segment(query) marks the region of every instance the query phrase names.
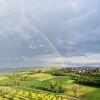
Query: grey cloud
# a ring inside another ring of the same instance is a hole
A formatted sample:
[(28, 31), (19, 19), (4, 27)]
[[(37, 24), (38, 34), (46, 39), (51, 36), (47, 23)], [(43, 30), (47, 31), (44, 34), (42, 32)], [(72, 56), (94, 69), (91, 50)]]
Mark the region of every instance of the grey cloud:
[[(0, 60), (2, 62), (1, 66), (11, 65), (13, 66), (17, 65), (24, 66), (33, 65), (35, 62), (35, 57), (37, 62), (45, 65), (50, 65), (49, 62), (46, 64), (45, 56), (49, 54), (50, 55), (59, 55), (68, 57), (71, 56), (76, 56), (85, 55), (91, 53), (95, 54), (96, 53), (100, 53), (100, 33), (99, 35), (100, 29), (100, 24), (99, 20), (100, 16), (99, 8), (100, 1), (98, 0), (67, 0), (14, 0), (8, 0), (10, 1), (5, 0), (5, 1), (1, 0), (0, 3), (0, 58), (4, 58)], [(44, 60), (40, 60), (43, 56)], [(26, 60), (28, 60), (28, 63), (25, 63)], [(40, 54), (42, 57), (40, 58), (39, 59)], [(5, 60), (8, 59), (9, 57), (9, 60)], [(31, 61), (32, 58), (32, 63)], [(57, 62), (52, 62), (55, 63)]]

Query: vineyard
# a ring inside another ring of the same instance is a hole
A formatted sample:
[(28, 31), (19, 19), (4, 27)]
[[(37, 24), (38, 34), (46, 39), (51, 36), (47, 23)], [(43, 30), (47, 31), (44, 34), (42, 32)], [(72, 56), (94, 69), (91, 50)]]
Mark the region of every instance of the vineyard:
[(0, 92), (0, 100), (70, 100), (66, 98), (64, 98), (60, 96), (53, 95), (40, 93), (30, 92), (19, 90), (21, 91), (13, 90), (5, 89), (1, 89)]

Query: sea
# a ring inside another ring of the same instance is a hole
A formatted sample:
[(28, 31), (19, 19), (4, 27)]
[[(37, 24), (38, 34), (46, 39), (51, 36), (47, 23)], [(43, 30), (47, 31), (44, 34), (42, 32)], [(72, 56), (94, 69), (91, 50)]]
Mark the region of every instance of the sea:
[(8, 68), (3, 67), (5, 68), (0, 67), (0, 74), (4, 74), (14, 72), (22, 70), (31, 69), (37, 68), (35, 67), (15, 67), (11, 68), (13, 67), (6, 67)]

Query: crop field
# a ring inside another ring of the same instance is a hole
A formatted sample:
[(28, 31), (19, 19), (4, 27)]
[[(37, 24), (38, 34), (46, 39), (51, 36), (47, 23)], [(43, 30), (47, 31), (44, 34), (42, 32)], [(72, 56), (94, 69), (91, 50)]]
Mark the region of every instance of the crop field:
[(61, 96), (52, 95), (48, 94), (38, 93), (23, 91), (10, 90), (4, 89), (6, 90), (0, 90), (0, 100), (69, 100), (66, 98), (64, 98)]

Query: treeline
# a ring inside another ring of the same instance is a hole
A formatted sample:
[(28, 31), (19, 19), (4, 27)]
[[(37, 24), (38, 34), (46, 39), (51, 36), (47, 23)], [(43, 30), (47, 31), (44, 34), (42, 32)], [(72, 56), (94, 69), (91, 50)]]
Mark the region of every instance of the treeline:
[(91, 85), (100, 86), (100, 73), (96, 73), (88, 74), (76, 74), (74, 73), (71, 75), (73, 80), (75, 80), (76, 83), (82, 84)]
[(66, 76), (67, 74), (67, 73), (60, 69), (53, 69), (55, 70), (50, 70), (45, 72), (45, 73), (50, 74), (54, 76)]

